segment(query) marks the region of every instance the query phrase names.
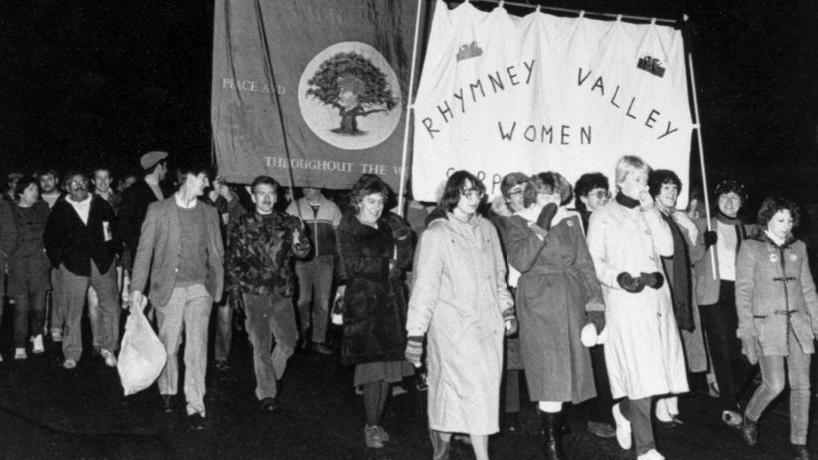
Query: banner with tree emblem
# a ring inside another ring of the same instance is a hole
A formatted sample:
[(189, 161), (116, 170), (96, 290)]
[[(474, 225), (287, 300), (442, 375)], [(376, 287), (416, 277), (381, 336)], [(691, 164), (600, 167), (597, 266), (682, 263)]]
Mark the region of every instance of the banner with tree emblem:
[(380, 0), (329, 0), (261, 1), (217, 0), (215, 5), (211, 119), (219, 173), (229, 181), (247, 183), (259, 174), (269, 174), (284, 184), (288, 183), (288, 167), (292, 168), (296, 185), (324, 188), (350, 188), (362, 173), (376, 173), (398, 190), (408, 86), (416, 15), (419, 2)]
[(523, 17), (510, 16), (501, 6), (484, 13), (465, 1), (451, 11), (441, 0), (437, 2), (414, 110), (414, 133), (412, 183), (415, 199), (434, 201), (449, 173), (462, 168), (482, 176), (490, 194), (497, 195), (502, 176), (515, 170), (529, 174), (550, 170), (560, 172), (573, 183), (582, 173), (600, 171), (612, 180), (616, 160), (624, 154), (639, 155), (653, 167), (674, 170), (685, 184), (689, 184), (689, 161), (692, 125), (689, 104), (682, 32), (665, 26), (555, 16), (534, 11)]

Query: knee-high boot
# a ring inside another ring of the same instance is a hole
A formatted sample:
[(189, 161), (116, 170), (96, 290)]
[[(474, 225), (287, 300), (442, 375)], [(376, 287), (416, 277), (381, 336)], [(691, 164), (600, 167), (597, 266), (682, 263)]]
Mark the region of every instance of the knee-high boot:
[(565, 460), (566, 458), (563, 453), (562, 444), (562, 416), (561, 412), (552, 413), (539, 411), (543, 436), (544, 446), (544, 454), (546, 459), (551, 460)]
[(448, 441), (444, 441), (440, 431), (429, 429), (429, 433), (431, 441), (433, 448), (433, 460), (449, 460), (450, 455), (451, 437)]

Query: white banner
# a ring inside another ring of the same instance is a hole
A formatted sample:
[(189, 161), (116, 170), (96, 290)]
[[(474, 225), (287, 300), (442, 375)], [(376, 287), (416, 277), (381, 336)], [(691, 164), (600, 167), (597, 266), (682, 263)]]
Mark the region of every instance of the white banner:
[(666, 26), (559, 17), (534, 11), (523, 17), (510, 16), (501, 6), (484, 13), (465, 1), (452, 10), (438, 0), (414, 109), (414, 151), (412, 179), (414, 199), (435, 202), (448, 175), (459, 168), (468, 170), (482, 177), (491, 195), (500, 194), (499, 183), (504, 175), (517, 170), (528, 174), (551, 170), (561, 173), (572, 183), (584, 172), (602, 172), (612, 181), (616, 159), (625, 154), (639, 155), (653, 167), (676, 171), (686, 187), (689, 183), (689, 157), (692, 125), (688, 100), (684, 50), (681, 32)]

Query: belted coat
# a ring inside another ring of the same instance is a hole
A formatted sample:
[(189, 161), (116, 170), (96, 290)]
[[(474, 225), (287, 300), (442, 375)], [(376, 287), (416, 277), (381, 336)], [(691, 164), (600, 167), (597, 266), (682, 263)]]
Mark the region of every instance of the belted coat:
[(818, 297), (808, 261), (806, 247), (803, 241), (797, 240), (779, 246), (764, 236), (760, 239), (749, 239), (741, 246), (736, 265), (736, 305), (739, 322), (737, 336), (742, 339), (758, 338), (763, 355), (788, 356), (788, 327), (792, 327), (793, 332), (804, 353), (814, 353), (814, 339), (818, 331)]

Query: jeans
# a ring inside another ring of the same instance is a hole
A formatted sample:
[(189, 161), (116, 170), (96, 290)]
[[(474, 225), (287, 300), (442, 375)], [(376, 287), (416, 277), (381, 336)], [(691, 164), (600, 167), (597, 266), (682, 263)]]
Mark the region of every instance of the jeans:
[(82, 352), (82, 341), (81, 322), (88, 286), (92, 286), (98, 294), (101, 308), (100, 320), (103, 330), (100, 344), (101, 348), (114, 352), (118, 349), (120, 309), (116, 286), (116, 274), (115, 265), (111, 265), (106, 273), (100, 273), (95, 263), (91, 260), (91, 277), (73, 274), (61, 264), (59, 277), (62, 285), (62, 294), (66, 303), (65, 316), (65, 331), (62, 346), (64, 357), (76, 361), (80, 359)]
[[(93, 346), (96, 350), (102, 348), (102, 338), (106, 325), (102, 323), (102, 316), (100, 312), (100, 306), (99, 297), (96, 291), (93, 287), (89, 286), (87, 293), (87, 300), (89, 321), (91, 326), (93, 341)], [(117, 293), (120, 294), (123, 286), (123, 272), (122, 267), (116, 266), (117, 289)], [(108, 332), (114, 334), (117, 344), (119, 341), (119, 323), (115, 328)]]
[(755, 369), (740, 352), (741, 348), (740, 341), (736, 336), (738, 325), (734, 293), (734, 281), (721, 281), (718, 304), (712, 305), (703, 305), (699, 306), (702, 327), (705, 333), (719, 389), (721, 410), (738, 410), (739, 393), (744, 389), (752, 377)]
[(226, 362), (229, 356), (232, 342), (233, 312), (233, 308), (230, 302), (224, 301), (216, 306), (216, 325), (214, 349), (214, 360), (217, 362)]
[(50, 267), (46, 261), (39, 257), (12, 258), (9, 262), (8, 289), (8, 295), (15, 299), (14, 328), (14, 340), (16, 348), (24, 348), (29, 337), (39, 335), (43, 333), (46, 293), (49, 287)]
[(167, 361), (158, 379), (158, 387), (161, 395), (175, 395), (178, 390), (178, 351), (184, 328), (185, 340), (184, 360), (185, 364), (184, 391), (187, 403), (187, 415), (198, 413), (205, 416), (204, 402), (207, 355), (208, 327), (213, 300), (202, 283), (183, 287), (175, 286), (168, 303), (155, 309), (156, 313), (159, 339), (165, 347), (167, 355)]
[[(785, 377), (789, 378), (790, 388), (790, 436), (792, 444), (806, 445), (809, 420), (810, 400), (810, 380), (809, 376), (811, 359), (812, 355), (804, 353), (791, 329), (788, 333), (789, 356), (773, 356), (763, 355), (759, 357), (759, 364), (761, 369), (762, 383), (756, 390), (747, 406), (746, 416), (753, 420), (757, 421), (765, 409), (785, 388)], [(785, 371), (785, 360), (787, 367)]]
[[(293, 305), (291, 299), (269, 295), (262, 295), (245, 294), (244, 299), (246, 316), (245, 325), (250, 341), (253, 347), (254, 367), (256, 379), (256, 395), (259, 400), (276, 397), (277, 391), (277, 382), (282, 376), (286, 368), (288, 358), (293, 354), (298, 338), (298, 333), (295, 321)], [(275, 348), (272, 347), (275, 340)]]
[(319, 255), (308, 261), (296, 261), (295, 270), (299, 287), (298, 307), (301, 330), (306, 339), (306, 332), (312, 324), (312, 341), (318, 343), (324, 343), (326, 339), (326, 334), (329, 315), (329, 300), (333, 281), (335, 261), (333, 255)]
[(51, 284), (52, 288), (49, 301), (50, 303), (50, 307), (49, 320), (51, 329), (61, 331), (65, 325), (65, 319), (66, 301), (63, 291), (61, 272), (59, 268), (55, 268), (51, 270)]

